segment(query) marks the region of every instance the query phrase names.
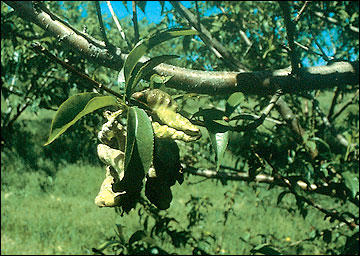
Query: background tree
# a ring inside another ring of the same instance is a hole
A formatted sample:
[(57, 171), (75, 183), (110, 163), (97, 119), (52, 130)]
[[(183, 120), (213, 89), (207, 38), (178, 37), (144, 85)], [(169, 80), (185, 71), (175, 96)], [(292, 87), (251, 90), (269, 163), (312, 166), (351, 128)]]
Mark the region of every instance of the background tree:
[[(2, 100), (7, 108), (2, 113), (2, 143), (4, 151), (16, 153), (36, 168), (45, 168), (47, 172), (54, 172), (54, 167), (45, 167), (36, 161), (27, 161), (37, 157), (20, 146), (25, 136), (21, 131), (21, 123), (15, 122), (26, 108), (31, 108), (35, 113), (40, 109), (56, 109), (70, 96), (76, 93), (93, 90), (87, 79), (58, 65), (55, 58), (49, 59), (49, 53), (118, 93), (125, 93), (121, 72), (129, 52), (141, 39), (173, 26), (192, 28), (199, 33), (197, 37), (189, 36), (175, 38), (151, 50), (148, 57), (164, 54), (178, 54), (180, 59), (168, 61), (174, 65), (160, 64), (144, 78), (149, 81), (153, 73), (171, 77), (164, 90), (173, 95), (183, 94), (177, 101), (183, 114), (202, 127), (203, 136), (198, 142), (179, 144), (183, 172), (218, 179), (224, 184), (229, 180), (242, 180), (259, 183), (269, 183), (269, 189), (283, 187), (282, 192), (277, 195), (279, 205), (287, 194), (291, 195), (304, 218), (312, 211), (320, 211), (331, 224), (324, 230), (318, 230), (298, 243), (319, 238), (331, 244), (332, 236), (344, 238), (342, 246), (331, 248), (331, 253), (358, 253), (358, 208), (359, 204), (358, 175), (359, 148), (358, 143), (358, 69), (358, 2), (305, 2), (301, 3), (273, 2), (194, 2), (186, 9), (181, 2), (170, 1), (172, 8), (168, 9), (161, 3), (165, 17), (158, 25), (148, 25), (146, 20), (137, 21), (135, 3), (132, 18), (121, 20), (122, 31), (113, 24), (112, 17), (104, 18), (97, 14), (94, 2), (45, 2), (2, 2)], [(145, 222), (142, 232), (135, 232), (128, 242), (118, 239), (115, 249), (132, 253), (144, 250), (150, 254), (162, 248), (147, 243), (144, 239), (148, 234), (152, 237), (170, 236), (174, 247), (191, 246), (194, 254), (204, 252), (199, 243), (204, 237), (196, 239), (191, 235), (191, 226), (196, 226), (207, 202), (193, 198), (188, 202), (194, 204), (188, 230), (174, 229), (170, 224), (171, 218), (163, 215), (143, 197), (140, 202), (147, 216), (156, 220), (151, 233)], [(104, 121), (97, 112), (79, 120), (77, 124), (51, 145), (40, 150), (57, 165), (62, 160), (73, 162), (81, 158), (88, 159), (89, 154), (96, 154), (96, 134)], [(273, 253), (287, 250), (274, 249), (272, 244), (254, 244), (251, 252)], [(50, 51), (43, 50), (48, 56), (35, 51), (34, 41)], [(219, 11), (207, 17), (205, 12), (214, 8)], [(146, 2), (137, 2), (138, 8), (145, 10)], [(69, 143), (75, 138), (83, 138), (75, 143)], [(106, 26), (97, 26), (104, 19)], [(30, 143), (29, 147), (40, 147)]]

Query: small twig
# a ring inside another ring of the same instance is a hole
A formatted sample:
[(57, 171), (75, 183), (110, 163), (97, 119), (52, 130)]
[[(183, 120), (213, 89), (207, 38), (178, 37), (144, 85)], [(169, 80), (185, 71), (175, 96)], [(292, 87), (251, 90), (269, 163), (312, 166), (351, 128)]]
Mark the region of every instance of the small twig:
[(296, 41), (294, 41), (295, 44), (301, 48), (309, 52), (310, 53), (312, 53), (320, 56), (322, 57), (324, 56), (320, 53), (310, 50), (309, 47), (303, 45)]
[(43, 54), (49, 58), (80, 77), (85, 80), (94, 88), (103, 90), (119, 98), (123, 97), (124, 96), (120, 94), (103, 85), (102, 84), (95, 81), (85, 74), (79, 71), (70, 65), (63, 61), (58, 58), (38, 43), (34, 43), (32, 49), (39, 53)]
[[(304, 129), (300, 124), (299, 120), (287, 104), (284, 104), (284, 100), (281, 98), (279, 98), (276, 104), (277, 109), (290, 128), (297, 134), (298, 143), (303, 143), (304, 141), (305, 130)], [(318, 151), (315, 147), (315, 149), (309, 148), (309, 153), (311, 158), (313, 159), (318, 155)]]
[(263, 109), (259, 118), (248, 125), (246, 126), (249, 130), (250, 128), (254, 129), (261, 125), (265, 120), (267, 116), (268, 116), (270, 112), (276, 104), (276, 103), (282, 94), (281, 91), (277, 91), (271, 98), (268, 105)]
[[(325, 234), (325, 230), (328, 230), (333, 231), (342, 227), (346, 225), (346, 224), (342, 222), (333, 227), (325, 229), (318, 233), (319, 234), (315, 236), (318, 237), (320, 237), (324, 235)], [(290, 244), (285, 247), (291, 247), (299, 245), (297, 244), (302, 244), (302, 243), (307, 241), (311, 241), (315, 238), (314, 237), (310, 237), (308, 238), (303, 239), (290, 243), (292, 244)]]
[(329, 120), (335, 120), (346, 108), (352, 104), (356, 103), (355, 102), (356, 97), (358, 97), (359, 93), (359, 89), (358, 89), (352, 98), (346, 103), (345, 104), (337, 113), (330, 117), (329, 116)]
[(298, 24), (296, 23), (300, 20), (301, 16), (304, 12), (310, 2), (311, 1), (305, 1), (304, 5), (303, 5), (298, 14), (295, 18), (294, 20), (294, 24)]
[(329, 62), (332, 58), (329, 58), (322, 48), (318, 41), (317, 42), (316, 38), (313, 33), (311, 28), (310, 26), (310, 31), (314, 41), (317, 47), (318, 47), (322, 54), (321, 56), (323, 57), (325, 61)]
[[(324, 13), (317, 11), (313, 11), (314, 14), (319, 17), (329, 22), (333, 23), (337, 25), (339, 25), (339, 21), (337, 19), (330, 17), (326, 17), (324, 14)], [(350, 24), (349, 29), (354, 32), (359, 33), (359, 28), (352, 25), (351, 26)], [(346, 28), (345, 26), (344, 28)]]
[(268, 115), (273, 108), (276, 104), (276, 103), (282, 94), (281, 91), (277, 91), (272, 97), (267, 107), (262, 111), (262, 115), (268, 116)]
[(196, 12), (197, 16), (197, 22), (199, 27), (201, 23), (200, 22), (200, 14), (199, 10), (198, 3), (199, 2), (195, 1)]
[(100, 6), (99, 1), (95, 1), (94, 4), (95, 2), (96, 11), (100, 26), (100, 30), (103, 38), (105, 42), (106, 47), (109, 49), (110, 49), (111, 45), (109, 41), (108, 40), (105, 30), (105, 28), (103, 22)]
[[(277, 170), (271, 163), (267, 157), (263, 157), (263, 158), (270, 166), (272, 168), (275, 175), (275, 178), (278, 178), (284, 182), (291, 192), (293, 194), (296, 196), (297, 200), (299, 199), (305, 202), (309, 205), (315, 208), (323, 213), (327, 216), (330, 216), (337, 220), (341, 222), (343, 222), (351, 228), (349, 229), (354, 229), (357, 225), (354, 219), (347, 219), (341, 215), (335, 210), (329, 210), (323, 207), (319, 204), (315, 202), (311, 199), (309, 199), (297, 193), (294, 188), (294, 184), (289, 180), (280, 174)], [(295, 183), (301, 187), (298, 182), (299, 182), (299, 180)]]
[(127, 39), (124, 32), (123, 31), (119, 21), (118, 20), (110, 2), (111, 1), (106, 1), (108, 7), (110, 12), (117, 27), (117, 29), (118, 29), (123, 40), (126, 41), (128, 49), (129, 50), (131, 49), (131, 45)]
[(240, 71), (249, 71), (249, 69), (245, 66), (237, 59), (232, 56), (228, 51), (217, 39), (212, 37), (210, 32), (206, 28), (204, 25), (198, 23), (195, 15), (179, 2), (177, 1), (170, 1), (170, 2), (176, 11), (189, 22), (189, 24), (195, 28), (199, 32), (199, 36), (205, 44), (216, 56), (218, 58), (224, 61), (229, 67), (234, 68)]
[(137, 14), (136, 1), (132, 1), (133, 18), (132, 18), (134, 25), (134, 44), (135, 46), (138, 42), (140, 37), (139, 34), (138, 22), (137, 18)]
[(308, 97), (312, 100), (315, 111), (320, 115), (324, 124), (336, 138), (338, 142), (342, 145), (346, 147), (350, 144), (349, 143), (343, 135), (339, 133), (338, 132), (333, 125), (332, 125), (327, 117), (324, 112), (320, 108), (318, 100), (315, 99), (312, 95), (308, 94), (305, 96)]
[(331, 104), (328, 115), (327, 116), (328, 119), (331, 120), (331, 116), (333, 115), (336, 104), (337, 99), (340, 94), (340, 92), (339, 87), (337, 87), (334, 94)]

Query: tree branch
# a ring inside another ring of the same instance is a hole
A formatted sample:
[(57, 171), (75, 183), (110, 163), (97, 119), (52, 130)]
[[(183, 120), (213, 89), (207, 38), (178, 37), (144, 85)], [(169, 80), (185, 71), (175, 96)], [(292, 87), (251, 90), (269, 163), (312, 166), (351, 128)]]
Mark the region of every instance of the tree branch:
[(134, 25), (134, 44), (135, 46), (138, 42), (140, 37), (139, 35), (138, 20), (137, 16), (136, 1), (132, 1), (133, 18), (132, 18)]
[(279, 1), (279, 4), (282, 10), (287, 33), (287, 37), (290, 50), (289, 54), (292, 68), (292, 72), (293, 74), (297, 74), (298, 72), (299, 66), (299, 60), (294, 41), (295, 41), (295, 25), (292, 21), (290, 15), (291, 12), (290, 9), (289, 3), (286, 1)]
[(236, 70), (245, 71), (249, 71), (249, 69), (243, 65), (240, 61), (233, 57), (226, 49), (217, 39), (212, 37), (211, 34), (200, 22), (186, 7), (181, 4), (181, 2), (175, 1), (169, 1), (173, 6), (190, 24), (192, 26), (200, 33), (199, 36), (210, 49), (214, 52), (216, 56), (225, 61), (228, 65)]
[[(248, 172), (240, 171), (216, 171), (209, 169), (200, 169), (189, 166), (182, 164), (182, 169), (184, 173), (186, 173), (211, 179), (220, 179), (226, 180), (254, 182), (260, 183), (275, 184), (282, 187), (289, 187), (293, 186), (291, 179), (292, 177), (286, 178), (277, 173), (281, 177), (277, 178), (264, 174), (258, 174), (254, 177), (251, 177)], [(314, 193), (339, 198), (343, 200), (349, 200), (349, 197), (346, 196), (342, 184), (338, 183), (308, 184), (301, 180), (297, 180), (296, 183), (302, 190), (306, 191), (310, 191)], [(358, 206), (359, 206), (359, 198), (355, 199), (350, 199), (351, 202)], [(222, 168), (228, 168), (223, 166), (222, 166)]]
[[(255, 94), (259, 95), (274, 94), (279, 88), (285, 93), (293, 93), (301, 91), (332, 88), (338, 86), (355, 85), (359, 85), (359, 61), (353, 62), (335, 62), (327, 66), (312, 67), (299, 69), (300, 79), (295, 79), (291, 74), (291, 69), (284, 69), (272, 71), (240, 72), (232, 72), (200, 71), (182, 68), (171, 65), (161, 64), (153, 70), (160, 75), (173, 76), (167, 85), (174, 88), (191, 92), (209, 94), (209, 95), (228, 94), (235, 92), (240, 91), (246, 94)], [(105, 47), (104, 43), (92, 38), (87, 35), (72, 28), (66, 23), (59, 19), (48, 10), (38, 9), (36, 10), (31, 2), (23, 1), (7, 1), (6, 3), (15, 9), (20, 17), (35, 23), (45, 30), (50, 32), (62, 43), (77, 51), (79, 55), (101, 65), (120, 71), (127, 56), (121, 53), (121, 49), (117, 48), (116, 53), (112, 55)]]

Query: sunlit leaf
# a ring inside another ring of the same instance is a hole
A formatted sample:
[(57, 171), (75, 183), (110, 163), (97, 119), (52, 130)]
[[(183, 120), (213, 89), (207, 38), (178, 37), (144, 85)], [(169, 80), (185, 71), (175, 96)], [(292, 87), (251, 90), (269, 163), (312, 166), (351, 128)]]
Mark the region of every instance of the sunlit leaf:
[(224, 156), (225, 151), (227, 147), (229, 139), (229, 132), (227, 131), (223, 133), (222, 132), (214, 133), (210, 131), (209, 130), (209, 135), (213, 146), (215, 150), (216, 156), (216, 171), (220, 170), (219, 169)]
[(55, 115), (54, 119), (52, 121), (48, 141), (43, 145), (45, 146), (51, 143), (82, 117), (98, 109), (108, 106), (114, 105), (118, 105), (116, 97), (110, 96), (104, 96), (97, 93), (87, 92), (75, 95), (71, 97), (61, 104)]

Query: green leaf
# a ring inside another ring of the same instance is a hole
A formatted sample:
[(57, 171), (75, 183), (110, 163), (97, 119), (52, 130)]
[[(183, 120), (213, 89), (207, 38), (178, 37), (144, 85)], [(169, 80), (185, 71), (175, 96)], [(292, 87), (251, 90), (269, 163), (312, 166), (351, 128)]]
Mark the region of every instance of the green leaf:
[(129, 245), (131, 245), (136, 242), (141, 240), (147, 237), (146, 232), (142, 230), (139, 230), (137, 231), (131, 235), (130, 239), (129, 240)]
[(149, 73), (153, 68), (162, 63), (170, 59), (176, 58), (180, 57), (176, 55), (161, 55), (163, 56), (159, 56), (152, 58), (141, 65), (137, 72), (135, 72), (136, 74), (135, 76), (131, 75), (127, 84), (126, 90), (126, 94), (129, 99), (132, 93), (132, 88), (137, 85), (137, 83)]
[(229, 138), (229, 131), (227, 131), (215, 124), (211, 122), (206, 122), (206, 125), (212, 145), (215, 151), (216, 161), (216, 171), (218, 171), (220, 167), (222, 161), (228, 144)]
[(228, 144), (229, 138), (229, 131), (222, 133), (214, 133), (216, 134), (208, 133), (210, 134), (210, 138), (213, 137), (211, 140), (212, 140), (213, 147), (215, 144), (216, 146), (215, 148), (216, 152), (217, 164), (216, 171), (219, 171), (220, 166), (223, 160), (224, 154)]
[(315, 141), (322, 143), (330, 153), (331, 151), (329, 144), (322, 139), (318, 137), (313, 137), (308, 140), (313, 141), (317, 142)]
[(127, 120), (127, 135), (126, 139), (125, 160), (125, 174), (129, 168), (129, 164), (133, 155), (134, 147), (138, 151), (136, 155), (138, 155), (140, 159), (141, 165), (145, 173), (150, 167), (152, 162), (154, 142), (152, 126), (150, 120), (145, 111), (135, 106), (129, 109)]
[(240, 103), (244, 101), (244, 97), (243, 93), (239, 92), (237, 92), (232, 94), (231, 94), (226, 103), (226, 111), (225, 111), (228, 116), (230, 116), (230, 114), (232, 114), (235, 109)]
[(277, 201), (277, 205), (279, 205), (286, 194), (291, 193), (287, 191), (285, 191), (281, 192), (278, 196)]
[(243, 114), (239, 114), (232, 117), (231, 118), (230, 120), (232, 121), (235, 120), (248, 120), (253, 121), (259, 119), (250, 114), (244, 113)]
[(224, 112), (224, 111), (214, 108), (209, 108), (207, 109), (201, 109), (192, 116), (196, 117), (200, 117), (202, 116), (204, 120), (224, 120), (222, 119), (226, 116)]
[[(165, 41), (172, 39), (179, 36), (194, 35), (198, 34), (198, 32), (194, 30), (182, 29), (169, 29), (154, 35), (149, 38), (142, 41), (130, 52), (125, 62), (124, 67), (124, 74), (126, 83), (126, 87), (129, 86), (131, 87), (133, 85), (128, 85), (130, 76), (135, 76), (135, 74), (132, 74), (134, 70), (136, 65), (142, 56), (148, 52), (154, 47), (160, 44)], [(126, 91), (131, 91), (131, 89), (126, 89)]]
[(96, 110), (107, 106), (114, 105), (118, 105), (116, 97), (110, 96), (104, 96), (100, 94), (96, 93), (89, 92), (85, 92), (72, 96), (63, 103), (62, 103), (57, 111), (53, 120), (52, 121), (48, 141), (43, 145), (45, 146), (51, 143), (82, 117)]
[(157, 84), (164, 84), (170, 80), (173, 76), (174, 75), (168, 76), (162, 76), (157, 74), (153, 74), (150, 79), (150, 87), (153, 88), (154, 88), (154, 84), (156, 83)]
[(268, 244), (264, 244), (257, 246), (250, 251), (250, 252), (254, 254), (257, 253), (261, 253), (267, 255), (281, 255), (281, 253), (273, 248)]
[(315, 142), (311, 140), (307, 140), (305, 144), (312, 150), (314, 150), (312, 151), (316, 150), (316, 143)]
[(354, 199), (356, 195), (359, 191), (359, 180), (357, 176), (357, 175), (348, 171), (344, 172), (343, 171), (342, 176), (343, 176), (346, 187), (352, 192), (352, 196)]
[(140, 8), (143, 13), (145, 13), (146, 1), (136, 1), (136, 5)]

